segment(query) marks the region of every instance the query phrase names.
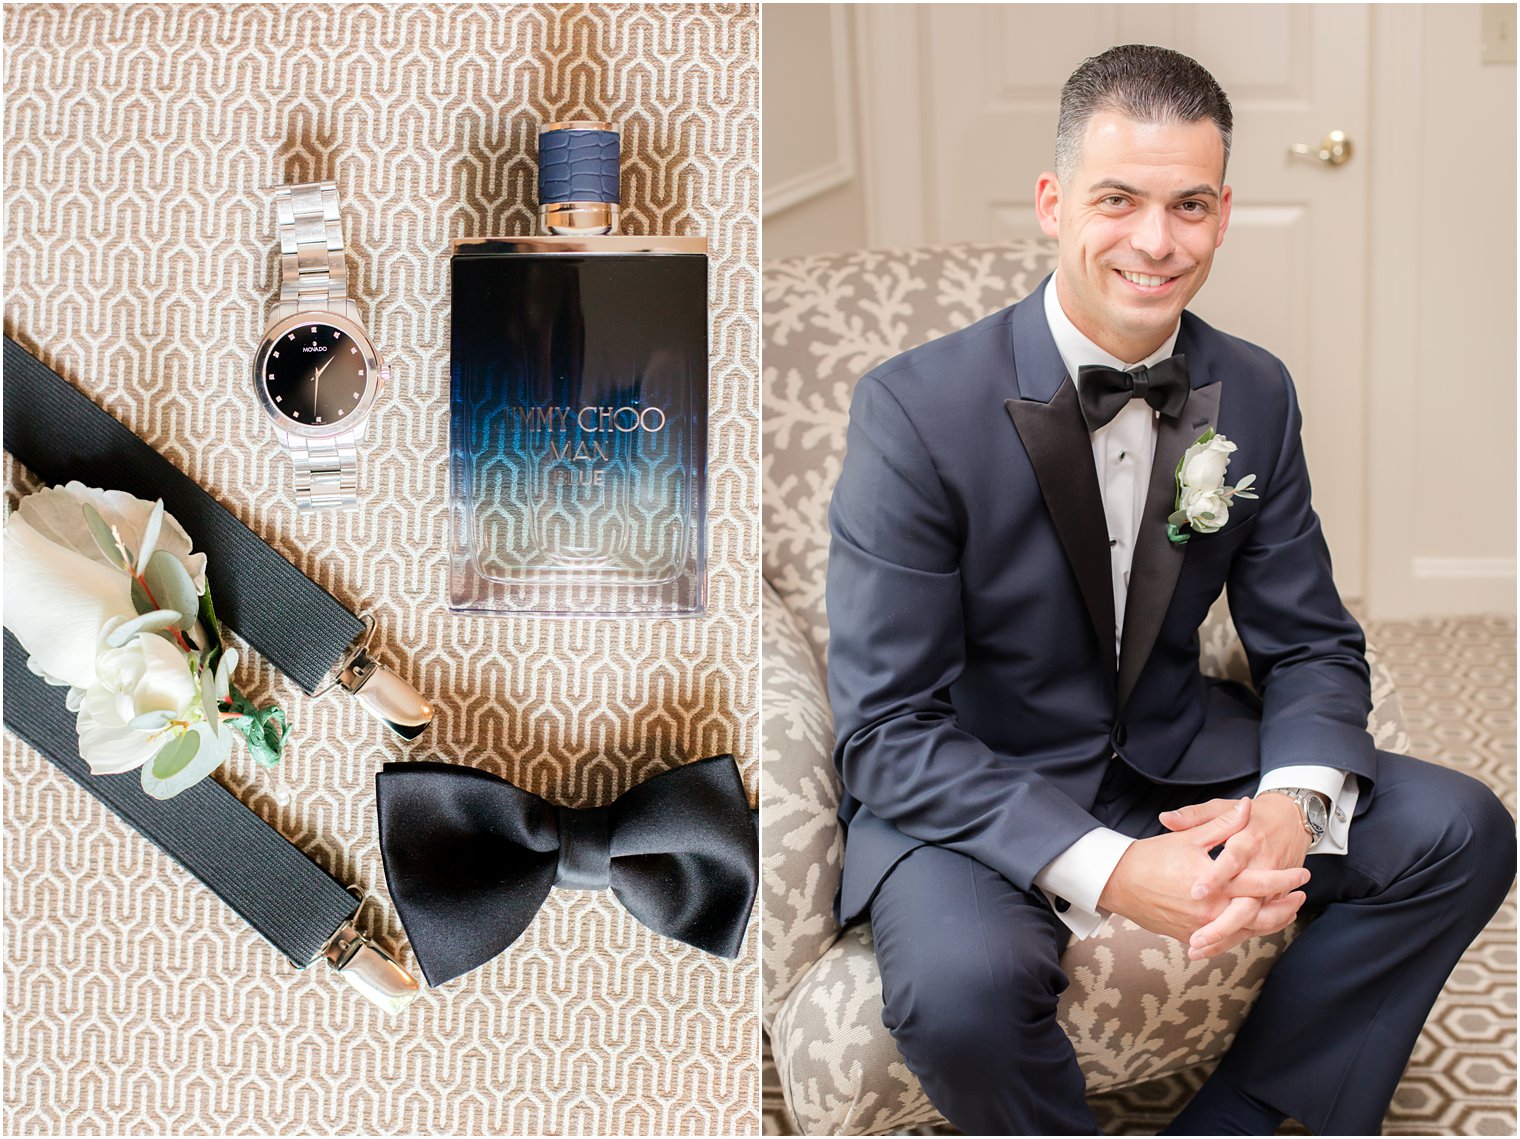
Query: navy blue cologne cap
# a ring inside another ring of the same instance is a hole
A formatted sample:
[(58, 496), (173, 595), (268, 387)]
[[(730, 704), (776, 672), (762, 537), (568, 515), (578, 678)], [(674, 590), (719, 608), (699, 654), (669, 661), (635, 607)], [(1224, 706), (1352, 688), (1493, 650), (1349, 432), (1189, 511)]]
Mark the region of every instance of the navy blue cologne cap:
[(539, 130), (539, 213), (542, 229), (551, 234), (578, 235), (608, 234), (617, 228), (620, 202), (620, 135), (610, 122), (579, 120), (550, 123)]

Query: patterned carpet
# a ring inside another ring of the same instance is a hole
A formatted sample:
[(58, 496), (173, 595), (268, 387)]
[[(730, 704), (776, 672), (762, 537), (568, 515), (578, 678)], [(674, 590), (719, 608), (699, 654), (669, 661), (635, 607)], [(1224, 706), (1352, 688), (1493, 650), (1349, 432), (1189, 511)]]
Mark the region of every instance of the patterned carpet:
[[(1516, 905), (1513, 890), (1509, 900), (1457, 967), (1425, 1028), (1384, 1124), (1385, 1135), (1516, 1135)], [(1511, 617), (1491, 617), (1365, 622), (1367, 634), (1381, 649), (1398, 682), (1415, 755), (1471, 772), (1497, 790), (1513, 814), (1516, 809), (1516, 621)], [(1092, 1098), (1092, 1106), (1106, 1134), (1154, 1135), (1183, 1105), (1209, 1070), (1203, 1068)], [(767, 1048), (763, 1072), (765, 1133), (793, 1134)], [(1296, 1124), (1288, 1124), (1283, 1134), (1305, 1134)], [(922, 1134), (954, 1134), (924, 1129)]]

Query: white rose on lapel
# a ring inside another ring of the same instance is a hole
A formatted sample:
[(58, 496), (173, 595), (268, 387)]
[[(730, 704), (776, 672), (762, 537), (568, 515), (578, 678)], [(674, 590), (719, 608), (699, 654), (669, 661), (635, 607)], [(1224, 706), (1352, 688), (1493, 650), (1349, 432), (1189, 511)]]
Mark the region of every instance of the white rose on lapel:
[(1182, 497), (1179, 510), (1185, 514), (1187, 523), (1196, 533), (1209, 533), (1219, 530), (1228, 520), (1229, 505), (1228, 498), (1216, 491), (1189, 490)]
[(1174, 512), (1168, 519), (1167, 533), (1170, 541), (1180, 545), (1188, 542), (1193, 533), (1206, 534), (1216, 532), (1227, 523), (1232, 498), (1257, 499), (1257, 495), (1248, 489), (1254, 484), (1255, 474), (1247, 474), (1233, 487), (1224, 486), (1224, 480), (1232, 453), (1237, 450), (1236, 444), (1210, 429), (1184, 452), (1176, 471), (1177, 492)]
[(1222, 487), (1230, 456), (1238, 447), (1224, 436), (1206, 434), (1203, 439), (1188, 448), (1183, 457), (1181, 479), (1182, 485), (1200, 492), (1216, 492)]

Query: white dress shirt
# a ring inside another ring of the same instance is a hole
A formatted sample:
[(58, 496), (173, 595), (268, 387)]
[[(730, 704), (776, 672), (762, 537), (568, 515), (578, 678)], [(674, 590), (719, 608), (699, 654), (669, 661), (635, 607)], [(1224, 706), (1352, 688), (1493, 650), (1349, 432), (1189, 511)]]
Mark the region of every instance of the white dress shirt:
[[(1152, 470), (1157, 433), (1157, 414), (1142, 400), (1134, 399), (1109, 423), (1090, 435), (1109, 538), (1114, 595), (1116, 656), (1122, 635), (1132, 562)], [(1103, 826), (1083, 836), (1049, 863), (1033, 880), (1048, 897), (1064, 899), (1070, 906), (1057, 914), (1079, 939), (1100, 930), (1108, 915), (1097, 903), (1117, 863), (1134, 840)], [(1346, 854), (1350, 822), (1359, 793), (1358, 779), (1337, 768), (1308, 763), (1275, 769), (1262, 777), (1257, 794), (1275, 787), (1303, 787), (1321, 792), (1331, 805), (1329, 825), (1314, 854)], [(1103, 365), (1124, 370), (1151, 365), (1172, 355), (1178, 332), (1177, 328), (1148, 358), (1132, 362), (1119, 361), (1080, 332), (1062, 310), (1053, 276), (1044, 293), (1045, 315), (1064, 367), (1075, 385), (1081, 365)]]

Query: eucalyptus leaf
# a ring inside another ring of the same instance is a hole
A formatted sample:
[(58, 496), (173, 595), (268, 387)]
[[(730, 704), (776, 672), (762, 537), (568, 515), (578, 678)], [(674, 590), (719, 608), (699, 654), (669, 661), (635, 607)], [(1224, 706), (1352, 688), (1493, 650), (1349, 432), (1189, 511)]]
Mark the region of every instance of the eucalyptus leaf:
[(155, 552), (150, 558), (143, 576), (149, 591), (160, 607), (177, 611), (181, 615), (177, 625), (184, 631), (193, 627), (199, 607), (199, 600), (190, 576), (181, 562), (171, 554), (161, 550)]
[(155, 611), (157, 607), (149, 596), (140, 581), (134, 577), (131, 583), (131, 600), (136, 612), (140, 614), (145, 614)]
[(193, 761), (200, 748), (200, 735), (194, 732), (187, 732), (173, 738), (158, 751), (144, 768), (152, 770), (154, 777), (161, 780), (169, 779), (189, 766)]
[(113, 531), (93, 505), (82, 502), (81, 507), (89, 530), (97, 546), (110, 562), (119, 568), (130, 571), (130, 566)]
[(217, 693), (229, 692), (231, 681), (231, 674), (235, 669), (239, 659), (236, 649), (228, 647), (223, 653), (215, 669), (215, 684)]
[(127, 726), (135, 730), (146, 731), (158, 731), (167, 727), (172, 719), (172, 713), (162, 710), (156, 710), (137, 715), (129, 721)]
[(1186, 523), (1187, 519), (1187, 515), (1185, 510), (1177, 510), (1167, 518), (1169, 526), (1180, 526)]
[(164, 517), (164, 502), (160, 499), (155, 501), (152, 512), (146, 524), (141, 548), (138, 552), (136, 573), (142, 574), (153, 552), (155, 552)]
[(202, 668), (200, 675), (200, 689), (203, 712), (213, 736), (221, 736), (221, 716), (218, 704), (215, 673), (212, 669)]
[(177, 611), (161, 609), (147, 612), (116, 627), (107, 637), (107, 644), (112, 647), (120, 647), (130, 642), (140, 633), (153, 633), (168, 629), (179, 621), (181, 616)]
[(230, 750), (232, 733), (223, 733), (217, 738), (206, 723), (199, 723), (163, 749), (141, 768), (141, 783), (146, 794), (158, 799), (171, 798), (211, 774), (226, 758)]
[(216, 615), (208, 581), (207, 588), (203, 591), (199, 599), (199, 617), (202, 623), (208, 631), (211, 645), (220, 644), (222, 637), (219, 622)]

